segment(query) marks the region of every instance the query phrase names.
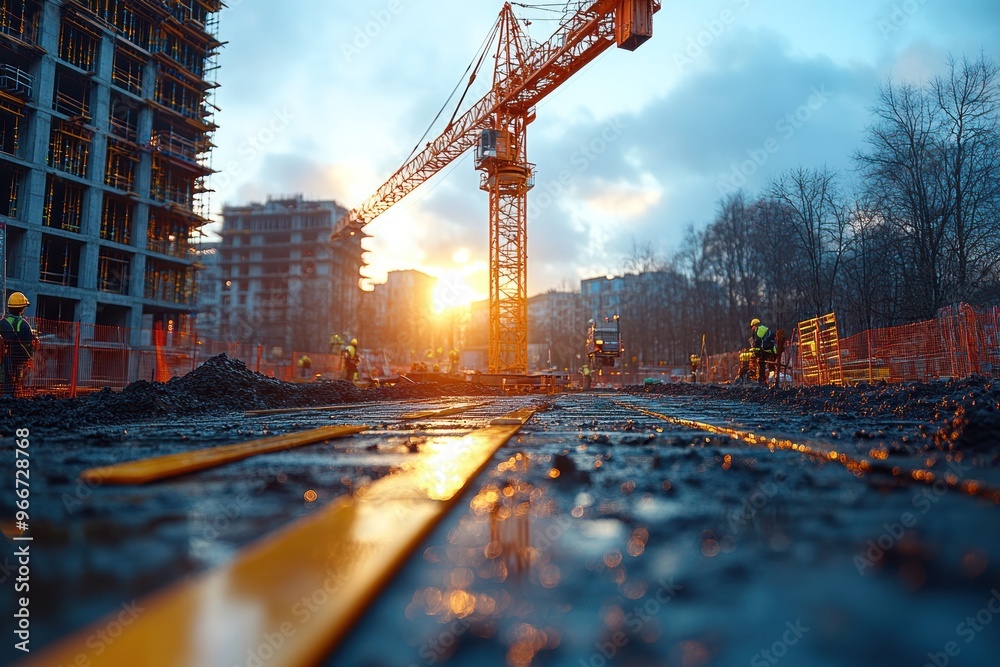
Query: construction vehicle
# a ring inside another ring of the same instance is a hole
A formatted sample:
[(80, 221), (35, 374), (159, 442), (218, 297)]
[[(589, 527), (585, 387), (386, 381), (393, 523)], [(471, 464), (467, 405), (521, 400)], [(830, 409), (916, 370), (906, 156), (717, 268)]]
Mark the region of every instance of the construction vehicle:
[(601, 321), (596, 321), (592, 319), (588, 322), (588, 332), (586, 345), (588, 362), (592, 370), (600, 372), (604, 368), (614, 367), (617, 359), (621, 357), (624, 350), (622, 343), (620, 329), (620, 317), (616, 315), (610, 318), (606, 317)]
[[(570, 0), (565, 3), (559, 27), (544, 43), (531, 40), (508, 3), (504, 4), (498, 20), (481, 50), (462, 96), (443, 133), (422, 147), (419, 141), (412, 157), (403, 165), (364, 202), (337, 221), (331, 238), (353, 235), (467, 151), (475, 147), (476, 168), (482, 172), (479, 188), (489, 193), (490, 283), (489, 347), (488, 362), (490, 373), (519, 374), (527, 373), (527, 194), (534, 184), (534, 166), (526, 160), (526, 128), (536, 118), (536, 107), (543, 99), (613, 45), (632, 51), (652, 36), (653, 14), (661, 8), (660, 0)], [(494, 61), (493, 85), (487, 93), (462, 114), (458, 113), (479, 69), (492, 49)], [(536, 6), (518, 2), (523, 7), (558, 13), (551, 3)]]

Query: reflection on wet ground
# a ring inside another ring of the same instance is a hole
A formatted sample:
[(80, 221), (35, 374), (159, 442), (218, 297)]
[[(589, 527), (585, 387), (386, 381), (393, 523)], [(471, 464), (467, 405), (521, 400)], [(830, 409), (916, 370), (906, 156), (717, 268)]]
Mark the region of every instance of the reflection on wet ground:
[[(942, 466), (941, 484), (896, 483), (842, 463), (842, 453), (878, 464), (892, 440), (827, 443), (840, 449), (836, 457), (814, 456), (792, 448), (757, 447), (721, 434), (686, 429), (614, 403), (617, 397), (560, 397), (549, 412), (535, 416), (470, 492), (463, 513), (456, 512), (440, 527), (365, 617), (348, 641), (325, 665), (682, 665), (922, 665), (946, 648), (961, 649), (950, 665), (988, 665), (1000, 651), (1000, 630), (959, 625), (988, 606), (1000, 582), (1000, 537), (994, 529), (1000, 507), (943, 482), (945, 473), (966, 480), (993, 474), (943, 450), (929, 463), (924, 452), (894, 452), (892, 461), (909, 471)], [(629, 399), (655, 413), (695, 415), (700, 407), (688, 401)], [(770, 425), (751, 409), (735, 405), (724, 411), (729, 425)], [(895, 424), (875, 425), (889, 433)]]
[[(554, 396), (473, 482), (455, 509), (422, 545), (325, 665), (403, 666), (416, 665), (807, 665), (811, 667), (870, 665), (993, 665), (1000, 649), (1000, 564), (999, 507), (979, 493), (1000, 486), (994, 449), (956, 447), (965, 429), (888, 411), (857, 416), (684, 396), (588, 395)], [(36, 553), (31, 590), (39, 610), (38, 647), (179, 578), (228, 562), (249, 543), (342, 497), (363, 495), (372, 482), (407, 467), (416, 453), (447, 449), (449, 442), (533, 400), (503, 397), (454, 416), (404, 421), (407, 404), (360, 406), (359, 410), (204, 419), (196, 426), (156, 423), (39, 441), (38, 477), (32, 480)], [(366, 424), (372, 428), (362, 435), (265, 456), (143, 487), (89, 487), (76, 478), (84, 468), (332, 424)], [(787, 439), (810, 448), (769, 446), (664, 420), (657, 414)], [(466, 399), (420, 405), (431, 410), (470, 402)], [(428, 471), (443, 495), (455, 489)]]

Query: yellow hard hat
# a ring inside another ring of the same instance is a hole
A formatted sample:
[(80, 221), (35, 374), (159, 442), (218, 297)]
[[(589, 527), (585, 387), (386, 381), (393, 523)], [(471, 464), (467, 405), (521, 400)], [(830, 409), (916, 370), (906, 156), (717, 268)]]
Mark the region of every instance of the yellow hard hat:
[(750, 327), (753, 328), (758, 327), (760, 324), (760, 320), (756, 318), (753, 318), (750, 323)]
[(7, 304), (8, 308), (25, 308), (29, 306), (30, 302), (24, 294), (20, 292), (13, 292), (10, 296)]
[(355, 338), (353, 338), (350, 343), (350, 345), (357, 346), (358, 344), (358, 340)]

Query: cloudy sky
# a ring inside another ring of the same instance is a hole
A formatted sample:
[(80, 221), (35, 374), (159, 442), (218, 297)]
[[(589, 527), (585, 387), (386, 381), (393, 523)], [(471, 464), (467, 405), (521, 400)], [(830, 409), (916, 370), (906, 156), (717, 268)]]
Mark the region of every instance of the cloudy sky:
[[(841, 0), (835, 3), (794, 0), (665, 0), (655, 19), (654, 38), (634, 52), (611, 49), (542, 102), (528, 134), (529, 159), (537, 164), (536, 187), (529, 196), (529, 295), (619, 270), (633, 242), (652, 242), (661, 254), (675, 249), (687, 224), (703, 225), (713, 217), (719, 199), (738, 186), (756, 194), (780, 171), (799, 166), (851, 169), (850, 155), (860, 144), (878, 84), (886, 80), (922, 82), (942, 71), (948, 54), (1000, 56), (1000, 4), (995, 0)], [(211, 210), (296, 192), (315, 199), (334, 199), (348, 209), (359, 204), (402, 164), (466, 70), (503, 7), (499, 0), (283, 0), (280, 11), (264, 0), (230, 0), (221, 17), (220, 38), (227, 43), (220, 58), (214, 188)], [(368, 227), (371, 267), (377, 281), (387, 270), (417, 268), (435, 275), (463, 276), (481, 296), (487, 294), (487, 194), (480, 191), (471, 156), (467, 154)], [(516, 13), (531, 20), (530, 34), (541, 41), (557, 29), (551, 13), (515, 6)], [(491, 78), (488, 60), (465, 105), (483, 96)]]

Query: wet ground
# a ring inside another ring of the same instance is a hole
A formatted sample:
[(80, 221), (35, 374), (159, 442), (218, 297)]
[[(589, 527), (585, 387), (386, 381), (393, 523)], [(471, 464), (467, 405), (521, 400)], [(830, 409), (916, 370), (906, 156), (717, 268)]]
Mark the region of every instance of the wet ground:
[[(545, 397), (545, 406), (471, 484), (461, 502), (419, 549), (326, 665), (680, 665), (995, 665), (1000, 644), (1000, 508), (985, 491), (1000, 487), (998, 406), (1000, 383), (981, 380), (908, 386), (774, 390), (751, 387), (676, 387)], [(418, 451), (427, 437), (458, 436), (516, 408), (542, 402), (538, 397), (476, 398), (488, 403), (459, 416), (414, 422), (400, 417), (415, 407), (441, 407), (471, 399), (442, 397), (441, 386), (362, 391), (340, 382), (317, 388), (274, 384), (220, 359), (199, 376), (134, 388), (135, 404), (115, 395), (31, 406), (20, 412), (33, 428), (32, 497), (34, 647), (38, 647), (188, 575), (228, 562), (243, 546), (387, 474)], [(78, 481), (79, 471), (92, 466), (300, 430), (334, 423), (369, 424), (365, 434), (264, 456), (142, 487), (94, 486)], [(756, 444), (664, 420), (659, 415), (807, 442), (810, 453)], [(337, 404), (351, 409), (244, 417), (242, 409)], [(4, 517), (13, 515), (13, 480), (3, 479), (0, 506)], [(0, 614), (10, 619), (14, 598), (7, 578)], [(11, 438), (4, 437), (0, 456), (13, 457)], [(867, 472), (850, 464), (860, 459), (874, 464)], [(11, 413), (0, 425), (20, 427)], [(219, 377), (236, 373), (227, 390)]]

